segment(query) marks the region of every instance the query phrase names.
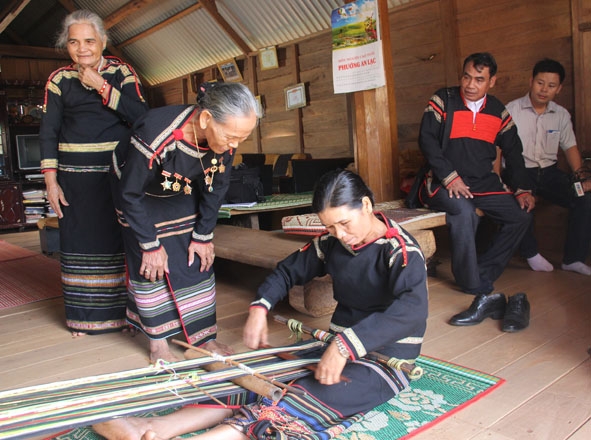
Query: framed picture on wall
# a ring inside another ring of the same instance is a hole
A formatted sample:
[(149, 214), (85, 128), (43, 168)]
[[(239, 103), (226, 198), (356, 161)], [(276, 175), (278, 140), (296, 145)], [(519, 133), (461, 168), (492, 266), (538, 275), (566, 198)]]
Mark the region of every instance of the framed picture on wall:
[(241, 82), (243, 79), (237, 64), (234, 59), (230, 59), (217, 64), (217, 66), (221, 74), (224, 81), (227, 82)]
[(260, 66), (261, 70), (266, 70), (275, 69), (279, 67), (277, 52), (275, 46), (264, 48), (259, 51), (259, 56)]
[(298, 83), (298, 84), (284, 88), (285, 96), (285, 100), (286, 110), (289, 110), (306, 106), (306, 98), (305, 87), (304, 83)]

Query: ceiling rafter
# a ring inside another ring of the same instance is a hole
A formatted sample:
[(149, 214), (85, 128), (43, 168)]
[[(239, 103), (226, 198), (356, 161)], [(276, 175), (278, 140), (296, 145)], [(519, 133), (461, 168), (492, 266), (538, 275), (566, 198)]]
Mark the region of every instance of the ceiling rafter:
[(215, 0), (199, 0), (199, 1), (212, 17), (216, 22), (229, 36), (236, 44), (242, 51), (244, 55), (248, 55), (252, 52), (250, 48), (246, 43), (220, 14), (217, 9)]
[(157, 0), (132, 0), (121, 7), (104, 19), (103, 22), (106, 29), (110, 29), (118, 23), (123, 20), (127, 17), (136, 12), (156, 1)]
[(31, 0), (12, 0), (0, 13), (0, 33), (2, 33), (18, 15)]
[(150, 28), (145, 31), (138, 34), (133, 37), (118, 44), (116, 48), (121, 48), (137, 41), (177, 21), (185, 16), (194, 12), (202, 8), (201, 4), (197, 3), (197, 4), (191, 6), (174, 15), (154, 26)]

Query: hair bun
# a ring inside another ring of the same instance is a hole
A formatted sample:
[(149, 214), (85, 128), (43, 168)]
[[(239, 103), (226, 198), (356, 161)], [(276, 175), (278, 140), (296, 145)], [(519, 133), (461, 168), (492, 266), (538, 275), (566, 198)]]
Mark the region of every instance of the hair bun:
[(198, 88), (197, 96), (196, 98), (197, 104), (199, 104), (208, 92), (214, 88), (217, 84), (216, 82), (205, 82), (201, 84), (200, 84)]

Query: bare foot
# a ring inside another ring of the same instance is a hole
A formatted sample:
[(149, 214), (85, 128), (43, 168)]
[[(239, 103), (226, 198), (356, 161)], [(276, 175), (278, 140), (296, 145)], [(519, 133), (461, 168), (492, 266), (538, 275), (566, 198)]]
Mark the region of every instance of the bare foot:
[(144, 418), (124, 417), (93, 425), (92, 427), (95, 432), (109, 440), (136, 440), (142, 437), (147, 432), (154, 432), (148, 430), (151, 426), (149, 418)]
[(72, 329), (71, 333), (73, 338), (81, 337), (86, 336), (86, 334), (85, 332), (73, 331)]
[(122, 334), (123, 333), (129, 334), (131, 337), (135, 337), (137, 335), (137, 331), (136, 327), (129, 325), (128, 327), (124, 327), (122, 330)]
[(142, 435), (141, 440), (161, 440), (154, 431), (150, 430), (148, 430)]
[(150, 362), (154, 364), (160, 359), (169, 362), (176, 362), (180, 360), (175, 356), (171, 352), (166, 339), (157, 340), (151, 339), (150, 342)]
[(206, 350), (210, 351), (223, 356), (234, 354), (234, 350), (230, 346), (221, 343), (215, 340), (210, 340), (200, 347)]

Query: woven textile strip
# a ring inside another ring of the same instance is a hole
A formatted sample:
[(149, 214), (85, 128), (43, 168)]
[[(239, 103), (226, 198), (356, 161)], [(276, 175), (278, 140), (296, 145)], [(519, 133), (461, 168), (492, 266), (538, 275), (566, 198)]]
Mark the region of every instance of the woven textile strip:
[[(375, 408), (335, 438), (341, 440), (382, 440), (407, 439), (426, 429), (483, 397), (503, 383), (503, 379), (454, 364), (425, 356), (420, 356), (416, 363), (424, 369), (424, 376), (419, 380), (411, 382), (411, 387), (387, 402)], [(57, 440), (104, 440), (89, 428), (81, 428), (53, 437)], [(162, 412), (144, 414), (145, 416), (162, 415)], [(192, 433), (183, 437), (188, 437), (197, 433)]]
[[(4, 391), (0, 391), (0, 439), (26, 439), (34, 435), (47, 434), (77, 427), (89, 425), (116, 417), (139, 414), (176, 407), (191, 403), (211, 401), (212, 396), (223, 400), (229, 405), (242, 405), (248, 393), (230, 380), (250, 374), (239, 368), (233, 367), (211, 372), (205, 370), (200, 366), (218, 361), (210, 356), (197, 359), (168, 363), (143, 368)], [(281, 360), (275, 357), (275, 353), (294, 351), (294, 347), (278, 347), (231, 355), (228, 359), (235, 360), (264, 375), (272, 375), (275, 380), (285, 383), (311, 373), (303, 367), (318, 362), (320, 358), (308, 359)], [(303, 349), (311, 345), (302, 344)]]
[(259, 212), (263, 212), (269, 210), (285, 208), (292, 208), (312, 205), (312, 193), (307, 192), (305, 193), (298, 193), (292, 194), (288, 193), (284, 194), (275, 194), (265, 197), (265, 201), (257, 204), (251, 207), (221, 208), (218, 214), (218, 218), (231, 218), (231, 210), (236, 210), (250, 212), (254, 213)]

